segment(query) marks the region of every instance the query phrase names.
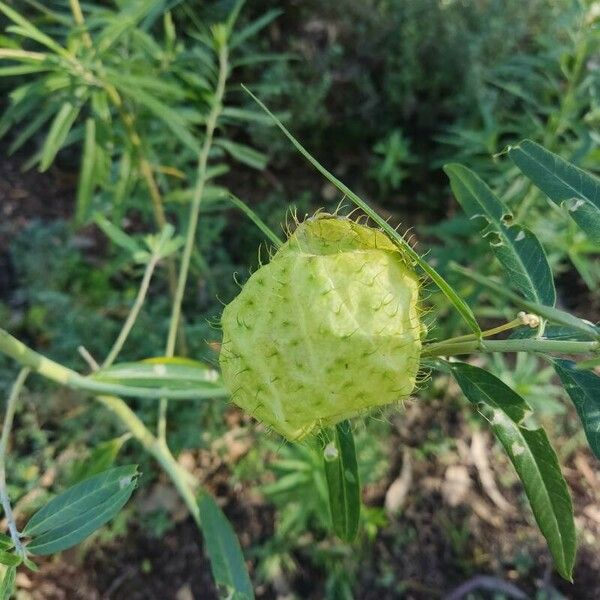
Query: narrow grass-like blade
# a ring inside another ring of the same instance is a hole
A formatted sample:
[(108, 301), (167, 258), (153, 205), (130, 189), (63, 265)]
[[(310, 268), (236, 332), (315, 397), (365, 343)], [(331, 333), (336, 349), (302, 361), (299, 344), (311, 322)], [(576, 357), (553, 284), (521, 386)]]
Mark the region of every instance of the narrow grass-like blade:
[(146, 388), (163, 388), (173, 390), (221, 389), (221, 379), (218, 371), (201, 362), (187, 359), (178, 359), (182, 362), (176, 362), (166, 357), (137, 362), (122, 363), (94, 372), (91, 377), (98, 381), (114, 383), (135, 387)]
[(89, 214), (89, 209), (94, 188), (95, 159), (96, 155), (96, 128), (94, 119), (86, 118), (83, 152), (80, 170), (80, 175), (77, 192), (76, 210), (75, 219), (76, 223), (80, 225), (85, 222)]
[(433, 267), (428, 264), (404, 239), (401, 235), (362, 199), (318, 162), (287, 129), (275, 115), (251, 92), (246, 87), (241, 86), (268, 115), (305, 159), (341, 192), (346, 196), (381, 228), (399, 248), (409, 256), (431, 279), (445, 295), (463, 318), (473, 332), (479, 334), (481, 330), (472, 311), (468, 305)]

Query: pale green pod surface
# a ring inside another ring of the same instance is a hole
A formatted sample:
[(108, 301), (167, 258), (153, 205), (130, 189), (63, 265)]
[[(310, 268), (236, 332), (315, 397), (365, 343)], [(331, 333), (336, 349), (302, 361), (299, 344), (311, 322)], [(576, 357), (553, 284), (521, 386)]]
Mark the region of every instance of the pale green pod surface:
[(222, 320), (224, 336), (220, 362), (225, 382), (236, 404), (289, 440), (298, 440), (317, 429), (364, 413), (370, 409), (394, 403), (409, 395), (415, 386), (421, 346), (421, 330), (419, 300), (419, 280), (402, 252), (380, 231), (340, 217), (320, 215), (303, 222), (268, 263), (253, 274), (237, 296), (224, 310)]

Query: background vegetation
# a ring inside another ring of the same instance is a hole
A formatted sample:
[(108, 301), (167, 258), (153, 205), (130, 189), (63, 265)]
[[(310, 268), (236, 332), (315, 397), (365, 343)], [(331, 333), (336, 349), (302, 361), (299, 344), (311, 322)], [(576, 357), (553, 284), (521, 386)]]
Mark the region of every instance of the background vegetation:
[[(112, 345), (131, 306), (147, 261), (137, 253), (145, 235), (170, 222), (185, 226), (196, 173), (196, 155), (216, 105), (220, 112), (212, 143), (189, 286), (183, 305), (186, 354), (216, 365), (220, 333), (215, 326), (223, 304), (236, 294), (238, 285), (256, 265), (263, 237), (229, 201), (228, 190), (244, 200), (278, 233), (292, 206), (300, 216), (322, 206), (332, 211), (342, 199), (335, 189), (306, 167), (239, 86), (244, 82), (281, 117), (318, 159), (400, 228), (413, 231), (413, 242), (466, 297), (486, 302), (490, 323), (513, 317), (499, 298), (457, 276), (449, 267), (451, 260), (493, 276), (496, 269), (474, 224), (460, 213), (440, 166), (456, 160), (476, 170), (543, 242), (557, 278), (558, 304), (596, 323), (600, 315), (598, 249), (514, 168), (503, 149), (528, 137), (584, 168), (600, 172), (600, 5), (592, 1), (372, 0), (250, 2), (243, 7), (229, 43), (229, 77), (218, 102), (219, 63), (209, 28), (230, 16), (233, 2), (84, 2), (85, 28), (73, 15), (69, 3), (24, 1), (7, 3), (63, 47), (78, 50), (75, 65), (50, 46), (52, 69), (38, 70), (35, 57), (20, 63), (1, 62), (3, 156), (0, 162), (0, 316), (1, 325), (54, 359), (80, 370), (87, 368), (78, 347), (99, 359)], [(356, 431), (366, 502), (360, 551), (334, 540), (328, 532), (326, 495), (317, 448), (283, 445), (227, 403), (170, 403), (168, 436), (175, 454), (220, 501), (245, 546), (258, 598), (434, 598), (481, 575), (491, 575), (494, 593), (511, 597), (513, 583), (531, 597), (597, 598), (600, 593), (599, 567), (600, 505), (595, 460), (585, 448), (576, 415), (548, 369), (540, 369), (536, 358), (518, 355), (514, 363), (494, 358), (489, 367), (530, 401), (559, 445), (583, 531), (574, 587), (552, 577), (547, 551), (524, 506), (521, 488), (496, 443), (479, 426), (457, 388), (444, 377), (433, 378), (415, 399)], [(139, 463), (143, 475), (137, 501), (85, 545), (18, 581), (23, 598), (87, 597), (178, 598), (217, 596), (192, 525), (156, 468), (95, 405), (72, 402), (74, 393), (51, 388), (31, 379), (18, 414), (7, 477), (18, 513), (30, 514), (54, 492), (79, 479), (82, 464)], [(123, 360), (163, 354), (174, 284), (168, 257), (160, 263), (137, 323), (120, 354)], [(430, 299), (445, 328), (440, 337), (460, 333), (460, 324), (435, 294)], [(17, 49), (13, 19), (3, 11), (6, 33), (0, 40), (0, 59)], [(13, 364), (0, 357), (0, 381), (6, 390), (16, 375)], [(134, 408), (150, 423), (154, 420), (154, 406), (139, 400)], [(40, 52), (39, 46), (26, 40), (25, 51)]]

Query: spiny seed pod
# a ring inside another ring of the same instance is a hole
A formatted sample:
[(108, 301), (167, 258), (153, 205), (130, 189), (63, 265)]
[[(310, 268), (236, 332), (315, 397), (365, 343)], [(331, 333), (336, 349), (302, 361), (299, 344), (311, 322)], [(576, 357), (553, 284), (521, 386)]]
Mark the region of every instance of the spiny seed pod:
[(419, 300), (419, 280), (403, 253), (380, 231), (337, 216), (320, 214), (303, 222), (267, 263), (252, 275), (239, 294), (225, 309), (222, 316), (223, 344), (220, 359), (224, 380), (236, 404), (289, 440), (295, 441), (318, 429), (364, 413), (370, 409), (396, 402), (409, 395), (415, 385), (421, 346), (421, 331)]

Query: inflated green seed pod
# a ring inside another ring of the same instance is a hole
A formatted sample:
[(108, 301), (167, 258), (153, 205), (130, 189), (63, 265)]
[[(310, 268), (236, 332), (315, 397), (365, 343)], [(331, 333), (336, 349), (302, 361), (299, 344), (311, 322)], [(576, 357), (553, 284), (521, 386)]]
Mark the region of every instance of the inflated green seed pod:
[(239, 294), (225, 309), (222, 316), (223, 344), (220, 359), (224, 380), (236, 404), (289, 440), (298, 440), (317, 429), (364, 413), (370, 409), (394, 403), (409, 395), (415, 386), (421, 346), (421, 330), (419, 299), (419, 280), (403, 253), (380, 231), (337, 216), (322, 214), (304, 221), (266, 264), (252, 275)]

